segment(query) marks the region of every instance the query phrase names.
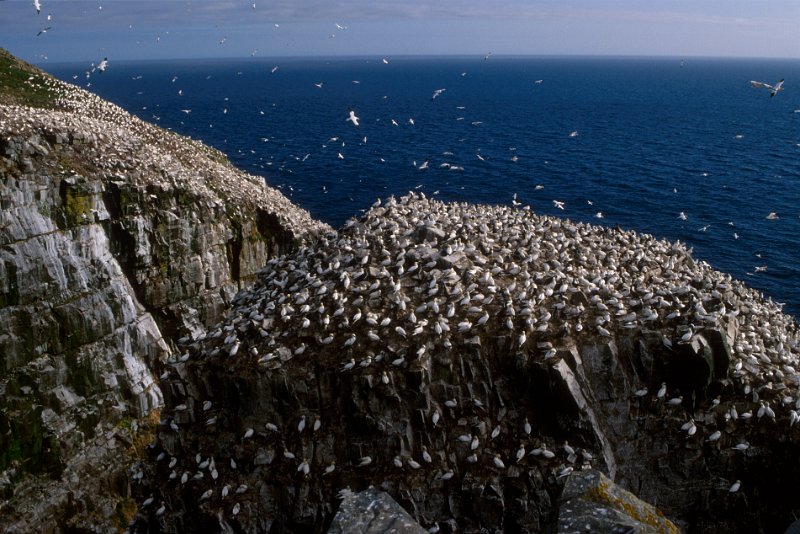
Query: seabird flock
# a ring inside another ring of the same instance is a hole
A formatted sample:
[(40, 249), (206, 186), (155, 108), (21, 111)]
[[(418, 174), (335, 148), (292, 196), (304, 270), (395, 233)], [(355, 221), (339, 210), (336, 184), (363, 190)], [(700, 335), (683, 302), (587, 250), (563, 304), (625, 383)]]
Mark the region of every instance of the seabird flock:
[[(351, 378), (380, 396), (395, 395), (423, 418), (419, 427), (395, 437), (404, 447), (386, 456), (380, 448), (348, 447), (326, 455), (314, 447), (326, 442), (327, 429), (343, 422), (333, 407), (316, 432), (302, 433), (313, 406), (290, 401), (272, 421), (255, 421), (255, 414), (240, 412), (243, 438), (283, 449), (287, 470), (320, 481), (337, 469), (360, 473), (371, 470), (382, 478), (394, 467), (397, 476), (423, 477), (430, 484), (463, 478), (474, 469), (502, 474), (517, 464), (551, 469), (558, 479), (591, 464), (598, 451), (557, 443), (532, 426), (523, 405), (511, 412), (492, 394), (481, 394), (483, 378), (446, 373), (465, 368), (457, 363), (476, 348), (490, 367), (505, 358), (556, 366), (561, 348), (574, 344), (610, 342), (619, 336), (648, 331), (661, 337), (665, 352), (672, 353), (706, 330), (724, 331), (736, 325), (729, 374), (734, 386), (719, 399), (685, 399), (673, 384), (638, 384), (633, 399), (662, 405), (684, 419), (676, 435), (721, 447), (748, 447), (741, 434), (754, 422), (789, 430), (800, 418), (800, 339), (795, 321), (754, 290), (692, 257), (684, 246), (644, 234), (534, 214), (529, 209), (442, 202), (415, 193), (376, 203), (362, 218), (292, 254), (270, 260), (255, 286), (237, 294), (228, 318), (195, 339), (183, 338), (180, 355), (168, 367), (164, 377), (180, 383), (187, 365), (208, 359), (224, 369), (256, 369), (279, 380), (332, 383), (326, 372)], [(214, 484), (209, 499), (227, 513), (235, 504), (220, 497)], [(431, 391), (432, 404), (413, 406), (415, 389)], [(243, 474), (228, 469), (223, 477), (231, 486), (243, 484)], [(183, 430), (165, 410), (162, 423), (180, 437)], [(438, 447), (416, 441), (413, 436), (433, 434)], [(197, 469), (191, 453), (182, 462), (188, 474)], [(239, 448), (230, 454), (250, 455), (256, 448)], [(386, 426), (387, 442), (399, 431)], [(207, 425), (217, 424), (211, 411)], [(168, 478), (177, 479), (178, 466)]]
[[(451, 359), (468, 346), (494, 346), (500, 338), (506, 353), (555, 364), (559, 348), (587, 337), (609, 342), (625, 331), (657, 331), (669, 351), (707, 329), (725, 330), (730, 324), (737, 324), (730, 375), (735, 384), (733, 395), (694, 408), (714, 416), (693, 419), (680, 428), (687, 437), (747, 449), (737, 438), (737, 425), (751, 419), (788, 428), (800, 420), (799, 338), (796, 323), (776, 305), (745, 285), (693, 258), (684, 246), (642, 234), (533, 214), (529, 208), (443, 203), (412, 193), (405, 197), (376, 203), (360, 220), (350, 220), (339, 234), (331, 233), (292, 254), (270, 260), (254, 287), (240, 291), (226, 320), (195, 339), (183, 339), (182, 355), (171, 362), (164, 377), (174, 380), (186, 363), (210, 358), (255, 367), (268, 374), (290, 373), (315, 360), (342, 374), (360, 376), (378, 388), (412, 387), (411, 374), (434, 367), (436, 359)], [(421, 473), (445, 482), (479, 464), (501, 472), (518, 463), (555, 460), (559, 478), (592, 461), (592, 452), (536, 439), (527, 418), (500, 423), (499, 407), (475, 398), (492, 437), (458, 431), (458, 413), (465, 408), (452, 396), (441, 396), (425, 409), (425, 425), (448, 435), (446, 448), (458, 451), (459, 463), (450, 463), (451, 454), (411, 442), (411, 449), (384, 458), (379, 450), (364, 451), (339, 469), (366, 470), (389, 466)], [(200, 454), (169, 459), (170, 480), (182, 486), (193, 483), (209, 485), (199, 498), (240, 513), (240, 502), (224, 504), (225, 499), (247, 494), (247, 485), (237, 482), (237, 459), (232, 457), (222, 464)], [(327, 424), (318, 415), (299, 413), (292, 430), (264, 420), (241, 430), (241, 440), (257, 440), (291, 432), (323, 435)], [(329, 476), (337, 467), (335, 460), (321, 464), (306, 450), (286, 447), (282, 454), (300, 476)], [(654, 395), (648, 392), (652, 384), (640, 384), (634, 396), (680, 407), (681, 399), (665, 382)], [(175, 419), (186, 404), (179, 404), (163, 414), (165, 426), (178, 435), (183, 430)], [(217, 424), (216, 406), (206, 398), (202, 404), (209, 428)], [(773, 85), (753, 80), (751, 86), (768, 90), (772, 98), (784, 89), (784, 79)], [(351, 108), (345, 120), (359, 128), (361, 120)], [(90, 70), (103, 72), (109, 67), (106, 57)], [(430, 100), (436, 100), (446, 89), (435, 89)], [(732, 494), (741, 488), (738, 479), (729, 489)], [(37, 14), (41, 12), (40, 0), (32, 0)], [(163, 501), (154, 516), (166, 513)], [(553, 200), (554, 206), (563, 210), (564, 202)]]

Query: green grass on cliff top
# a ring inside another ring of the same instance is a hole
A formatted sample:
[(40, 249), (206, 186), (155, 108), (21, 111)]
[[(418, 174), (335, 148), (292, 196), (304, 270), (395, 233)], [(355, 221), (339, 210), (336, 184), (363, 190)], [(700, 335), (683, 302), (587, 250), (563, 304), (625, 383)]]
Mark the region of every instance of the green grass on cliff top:
[(56, 93), (44, 84), (47, 75), (35, 67), (16, 58), (5, 50), (0, 47), (0, 105), (21, 105), (40, 108), (55, 108)]

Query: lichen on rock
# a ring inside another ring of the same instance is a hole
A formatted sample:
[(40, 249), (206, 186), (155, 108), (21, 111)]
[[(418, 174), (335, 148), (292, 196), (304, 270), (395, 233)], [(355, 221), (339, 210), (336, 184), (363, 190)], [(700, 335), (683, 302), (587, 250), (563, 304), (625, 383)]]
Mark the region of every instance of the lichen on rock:
[[(129, 470), (143, 450), (130, 448), (129, 443), (154, 434), (148, 418), (164, 404), (157, 379), (178, 338), (196, 336), (220, 319), (235, 292), (248, 283), (269, 257), (289, 251), (328, 229), (258, 178), (234, 169), (220, 152), (144, 122), (96, 96), (61, 82), (0, 50), (0, 379), (0, 531), (19, 532), (124, 528), (131, 516), (130, 484), (138, 470)], [(39, 501), (40, 492), (51, 496)]]

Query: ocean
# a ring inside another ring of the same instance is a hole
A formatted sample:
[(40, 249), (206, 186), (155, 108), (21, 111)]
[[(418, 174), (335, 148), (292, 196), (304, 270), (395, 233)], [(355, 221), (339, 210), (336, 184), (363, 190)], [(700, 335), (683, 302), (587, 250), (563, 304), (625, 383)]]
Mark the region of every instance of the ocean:
[[(528, 206), (535, 212), (639, 231), (688, 244), (698, 258), (762, 291), (795, 316), (800, 313), (800, 60), (639, 58), (491, 57), (432, 58), (250, 59), (116, 62), (111, 57), (107, 71), (86, 77), (87, 64), (41, 65), (55, 76), (88, 89), (148, 121), (202, 141), (225, 152), (236, 166), (262, 177), (316, 217), (336, 227), (369, 208), (376, 199), (416, 191), (444, 200)], [(750, 79), (773, 84), (785, 77), (785, 90), (773, 98), (767, 90), (750, 87)], [(358, 128), (346, 120), (351, 108), (359, 119)]]

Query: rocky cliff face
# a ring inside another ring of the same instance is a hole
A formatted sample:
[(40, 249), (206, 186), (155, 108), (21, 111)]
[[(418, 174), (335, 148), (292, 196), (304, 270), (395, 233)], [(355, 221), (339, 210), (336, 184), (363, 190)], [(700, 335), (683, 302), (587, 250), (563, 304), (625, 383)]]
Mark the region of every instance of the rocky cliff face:
[(268, 258), (288, 251), (328, 230), (259, 179), (234, 169), (220, 152), (142, 122), (117, 107), (79, 89), (57, 81), (0, 51), (0, 499), (0, 529), (8, 532), (123, 529), (136, 510), (128, 485), (142, 474), (131, 467), (151, 437), (164, 399), (156, 381), (178, 338), (193, 339), (222, 317), (236, 291), (249, 284)]
[(182, 358), (169, 364), (162, 385), (166, 405), (140, 486), (137, 531), (208, 531), (245, 532), (325, 531), (332, 522), (341, 489), (362, 490), (372, 485), (391, 494), (422, 526), (443, 532), (554, 532), (565, 479), (591, 465), (661, 510), (681, 528), (693, 532), (781, 531), (798, 511), (798, 403), (798, 335), (796, 322), (748, 287), (694, 259), (682, 245), (624, 231), (570, 222), (511, 208), (447, 204), (412, 196), (374, 208), (335, 236), (270, 262), (254, 287), (237, 294), (228, 317), (201, 338), (181, 344)]

